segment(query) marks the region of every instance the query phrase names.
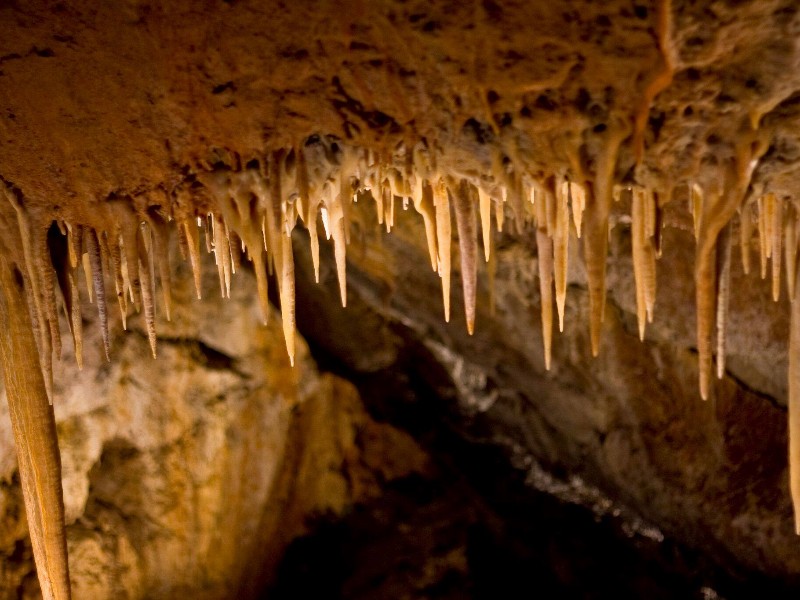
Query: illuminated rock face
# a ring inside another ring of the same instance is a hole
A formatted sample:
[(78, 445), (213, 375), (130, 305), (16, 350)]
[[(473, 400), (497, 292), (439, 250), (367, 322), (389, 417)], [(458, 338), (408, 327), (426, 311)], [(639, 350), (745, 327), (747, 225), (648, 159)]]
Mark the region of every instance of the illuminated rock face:
[[(757, 247), (762, 278), (771, 270), (771, 297), (794, 297), (797, 246), (796, 171), (797, 8), (791, 2), (718, 4), (708, 10), (663, 0), (643, 5), (485, 2), (479, 5), (408, 3), (224, 4), (207, 11), (130, 2), (123, 8), (61, 5), (3, 9), (0, 164), (4, 269), (16, 268), (23, 287), (6, 277), (6, 317), (13, 319), (14, 301), (26, 301), (42, 374), (29, 354), (14, 353), (12, 334), (4, 351), (6, 381), (15, 374), (59, 403), (51, 358), (62, 350), (62, 305), (78, 365), (84, 358), (82, 294), (94, 300), (102, 352), (83, 363), (89, 370), (114, 357), (113, 297), (124, 327), (133, 308), (140, 311), (151, 355), (158, 354), (159, 310), (171, 317), (171, 237), (176, 239), (201, 296), (201, 245), (214, 254), (221, 295), (229, 297), (236, 271), (253, 268), (262, 320), (268, 316), (269, 276), (276, 285), (287, 355), (295, 360), (296, 292), (300, 228), (308, 229), (311, 270), (320, 279), (320, 237), (332, 240), (339, 303), (347, 303), (346, 260), (358, 266), (366, 286), (384, 290), (376, 310), (425, 337), (462, 392), (491, 378), (536, 406), (535, 428), (509, 436), (541, 461), (576, 472), (680, 537), (693, 541), (695, 528), (708, 532), (708, 548), (746, 567), (781, 573), (795, 572), (800, 556), (787, 539), (785, 415), (754, 392), (761, 391), (789, 406), (791, 491), (800, 499), (796, 351), (786, 360), (786, 337), (799, 346), (797, 303), (758, 310), (758, 272), (743, 278)], [(18, 450), (54, 465), (58, 449), (44, 443), (53, 418), (32, 421), (29, 435), (15, 425)], [(37, 480), (26, 507), (48, 533), (56, 532), (64, 514), (48, 500), (60, 491)], [(55, 543), (35, 539), (40, 576), (45, 584), (66, 570)], [(421, 221), (372, 242), (374, 222), (395, 229), (403, 203), (412, 206)], [(442, 298), (445, 319), (463, 313), (471, 337), (428, 321)], [(730, 496), (752, 478), (776, 496)], [(451, 288), (461, 288), (459, 310), (450, 311)], [(497, 426), (515, 428), (514, 418), (501, 412)], [(8, 393), (12, 413), (24, 396)], [(776, 435), (751, 438), (750, 426)], [(687, 382), (698, 379), (702, 404)], [(735, 326), (747, 310), (758, 317)], [(646, 345), (628, 339), (631, 328)], [(491, 394), (476, 406), (494, 406)], [(676, 421), (689, 424), (665, 435)], [(556, 318), (564, 339), (552, 334)], [(566, 396), (579, 405), (565, 411)]]
[[(146, 332), (138, 326), (123, 336), (115, 336), (114, 361), (105, 368), (76, 368), (71, 359), (56, 364), (56, 415), (63, 467), (67, 533), (73, 596), (77, 598), (171, 598), (188, 594), (203, 598), (252, 597), (270, 580), (288, 542), (307, 530), (307, 520), (321, 514), (340, 515), (355, 503), (370, 500), (392, 479), (427, 470), (427, 457), (407, 435), (369, 419), (353, 386), (335, 376), (318, 372), (303, 343), (298, 346), (297, 365), (290, 367), (278, 325), (254, 328), (253, 319), (259, 314), (252, 275), (240, 274), (229, 301), (212, 294), (202, 303), (195, 300), (190, 278), (178, 280), (171, 323), (161, 332), (159, 361), (140, 361), (140, 354), (149, 352)], [(2, 549), (17, 550), (17, 556), (5, 556), (0, 598), (37, 597), (20, 489), (9, 486), (2, 490), (3, 524)], [(1, 440), (3, 451), (2, 477), (11, 481), (15, 468), (13, 442), (4, 401)], [(93, 327), (85, 363), (102, 364), (103, 352), (99, 331)], [(359, 439), (375, 440), (365, 448)]]

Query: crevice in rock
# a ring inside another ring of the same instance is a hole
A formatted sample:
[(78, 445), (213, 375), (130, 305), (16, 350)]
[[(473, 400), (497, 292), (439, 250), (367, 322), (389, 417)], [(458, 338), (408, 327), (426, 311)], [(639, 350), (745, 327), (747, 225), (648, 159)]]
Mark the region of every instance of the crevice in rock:
[[(158, 339), (159, 344), (170, 345), (184, 349), (202, 366), (212, 370), (229, 371), (244, 379), (250, 378), (248, 374), (239, 369), (237, 359), (197, 338), (177, 337), (160, 335)], [(131, 332), (146, 340), (147, 336), (145, 332), (135, 327), (130, 329)]]

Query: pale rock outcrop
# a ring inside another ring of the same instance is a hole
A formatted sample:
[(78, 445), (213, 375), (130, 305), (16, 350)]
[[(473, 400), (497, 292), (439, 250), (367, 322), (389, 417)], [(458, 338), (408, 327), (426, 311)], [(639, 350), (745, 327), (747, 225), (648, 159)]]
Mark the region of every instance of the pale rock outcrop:
[[(129, 318), (129, 331), (112, 335), (112, 362), (105, 363), (96, 326), (87, 339), (87, 363), (100, 366), (79, 371), (68, 353), (56, 365), (55, 405), (62, 460), (72, 587), (74, 598), (193, 598), (253, 597), (269, 580), (286, 544), (305, 530), (307, 519), (319, 514), (341, 514), (356, 502), (378, 494), (377, 475), (381, 481), (425, 469), (426, 457), (408, 436), (369, 419), (353, 386), (331, 375), (319, 373), (303, 342), (298, 343), (298, 364), (290, 368), (277, 313), (272, 315), (269, 327), (260, 326), (253, 277), (247, 271), (236, 276), (230, 300), (222, 300), (212, 287), (202, 303), (192, 297), (191, 278), (178, 279), (170, 324), (160, 318), (159, 358), (152, 360), (139, 316)], [(35, 598), (37, 589), (16, 472), (16, 463), (5, 401), (0, 412), (2, 454), (0, 598)]]

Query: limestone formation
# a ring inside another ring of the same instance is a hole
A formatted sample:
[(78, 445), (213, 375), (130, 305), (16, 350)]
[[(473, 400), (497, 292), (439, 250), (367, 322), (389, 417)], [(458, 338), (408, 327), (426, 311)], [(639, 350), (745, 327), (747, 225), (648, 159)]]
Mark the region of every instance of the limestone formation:
[[(467, 332), (480, 334), (478, 241), (493, 270), (504, 268), (491, 238), (491, 214), (503, 235), (518, 242), (535, 231), (539, 279), (543, 366), (551, 369), (553, 298), (562, 332), (570, 329), (570, 273), (580, 267), (588, 295), (588, 348), (598, 357), (607, 317), (609, 239), (618, 223), (628, 222), (639, 339), (657, 314), (657, 264), (671, 253), (668, 229), (693, 228), (696, 241), (693, 275), (699, 397), (715, 400), (715, 378), (725, 377), (737, 280), (731, 276), (733, 243), (738, 240), (745, 272), (755, 243), (752, 210), (756, 206), (761, 277), (771, 268), (771, 296), (779, 303), (783, 278), (792, 303), (787, 384), (791, 487), (800, 534), (796, 334), (798, 139), (798, 7), (788, 0), (718, 3), (706, 8), (680, 1), (529, 3), (332, 2), (279, 4), (252, 1), (219, 4), (202, 11), (181, 3), (126, 2), (123, 7), (38, 2), (1, 9), (0, 94), (1, 277), (5, 296), (4, 367), (12, 414), (21, 401), (10, 382), (25, 361), (23, 384), (43, 414), (40, 430), (16, 438), (39, 578), (45, 598), (69, 598), (57, 460), (48, 400), (59, 405), (54, 362), (62, 355), (60, 312), (64, 312), (78, 366), (86, 368), (80, 278), (96, 310), (104, 358), (115, 361), (108, 296), (112, 280), (123, 329), (133, 327), (132, 310), (140, 313), (151, 356), (158, 356), (159, 311), (171, 318), (173, 277), (169, 248), (173, 236), (190, 266), (197, 297), (202, 296), (201, 246), (215, 259), (221, 298), (230, 298), (242, 268), (253, 269), (263, 322), (268, 319), (269, 278), (275, 282), (286, 353), (293, 365), (297, 354), (295, 230), (306, 229), (316, 280), (320, 280), (320, 226), (333, 248), (340, 303), (348, 305), (347, 254), (366, 225), (361, 205), (374, 202), (379, 225), (399, 230), (400, 209), (413, 204), (422, 221), (426, 255), (441, 281), (445, 321), (450, 321), (452, 268), (458, 264)], [(31, 492), (31, 472), (49, 473), (44, 489)], [(30, 360), (35, 345), (41, 377)], [(531, 319), (516, 315), (520, 329)]]

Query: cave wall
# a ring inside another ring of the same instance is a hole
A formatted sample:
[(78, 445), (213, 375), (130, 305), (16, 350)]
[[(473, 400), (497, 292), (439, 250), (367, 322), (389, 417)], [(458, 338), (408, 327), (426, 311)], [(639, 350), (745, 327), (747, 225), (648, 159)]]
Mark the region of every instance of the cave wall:
[[(56, 414), (62, 461), (71, 581), (75, 598), (221, 598), (230, 597), (257, 598), (263, 586), (272, 581), (286, 545), (305, 532), (315, 517), (341, 515), (356, 502), (372, 499), (389, 480), (427, 470), (427, 456), (408, 435), (370, 419), (353, 385), (331, 374), (320, 373), (302, 344), (295, 367), (289, 367), (277, 313), (268, 327), (255, 327), (257, 311), (252, 274), (240, 273), (231, 299), (224, 301), (210, 284), (202, 302), (193, 298), (194, 288), (179, 286), (171, 322), (165, 322), (157, 359), (139, 360), (149, 344), (139, 322), (113, 339), (113, 362), (105, 363), (97, 330), (87, 341), (96, 343), (87, 358), (88, 366), (79, 371), (68, 351), (57, 367)], [(0, 437), (2, 448), (2, 536), (0, 540), (0, 598), (39, 598), (6, 405), (3, 401)]]
[[(566, 499), (606, 511), (621, 510), (631, 522), (642, 519), (666, 537), (679, 539), (709, 555), (735, 572), (764, 574), (794, 582), (800, 557), (794, 532), (788, 485), (785, 392), (780, 382), (781, 364), (786, 362), (786, 316), (771, 300), (769, 282), (747, 285), (747, 296), (733, 300), (733, 317), (739, 327), (730, 348), (746, 369), (738, 372), (735, 360), (706, 403), (700, 400), (696, 390), (697, 363), (693, 337), (689, 258), (693, 252), (690, 232), (672, 231), (665, 238), (664, 273), (671, 273), (659, 288), (658, 311), (644, 343), (637, 339), (633, 282), (626, 262), (630, 260), (627, 225), (621, 224), (612, 231), (610, 274), (613, 284), (600, 357), (592, 358), (585, 325), (588, 300), (579, 260), (571, 274), (564, 334), (555, 334), (552, 370), (545, 371), (541, 347), (538, 282), (534, 276), (536, 255), (531, 239), (497, 236), (498, 266), (494, 282), (494, 315), (490, 310), (488, 270), (482, 271), (475, 336), (465, 332), (461, 302), (455, 293), (452, 323), (444, 323), (437, 275), (416, 267), (426, 261), (421, 226), (411, 213), (401, 213), (399, 226), (390, 234), (371, 224), (358, 231), (350, 259), (351, 286), (357, 298), (345, 309), (335, 306), (335, 273), (328, 270), (321, 286), (314, 285), (308, 257), (299, 262), (299, 330), (315, 331), (313, 340), (359, 374), (391, 369), (408, 338), (427, 350), (427, 359), (446, 372), (452, 384), (441, 391), (450, 402), (447, 414), (463, 437), (504, 448), (511, 463), (529, 474), (529, 484), (553, 487), (540, 471), (559, 474)], [(362, 342), (359, 331), (365, 332), (366, 354), (355, 351)]]

